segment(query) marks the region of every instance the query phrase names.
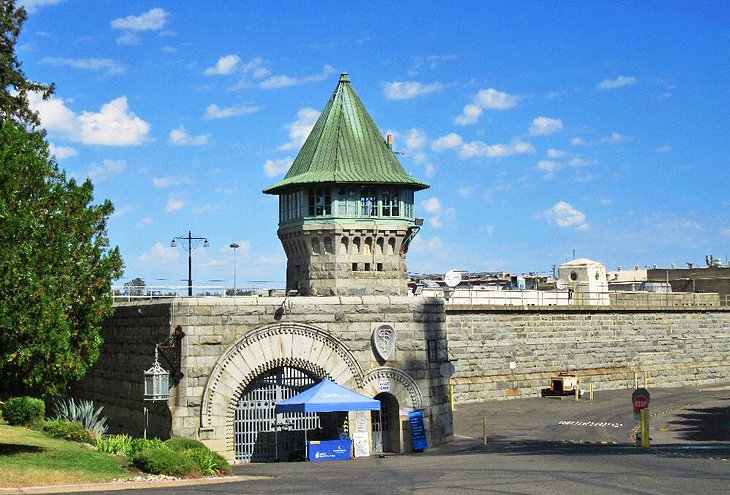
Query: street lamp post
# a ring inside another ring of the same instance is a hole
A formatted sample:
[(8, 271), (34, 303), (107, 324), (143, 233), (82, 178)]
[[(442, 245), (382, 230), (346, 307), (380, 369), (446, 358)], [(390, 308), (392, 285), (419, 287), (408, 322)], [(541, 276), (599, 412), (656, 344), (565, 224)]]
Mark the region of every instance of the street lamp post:
[(188, 242), (187, 246), (188, 254), (188, 296), (192, 296), (192, 285), (193, 287), (192, 278), (192, 250), (198, 245), (193, 246), (193, 241), (204, 241), (203, 246), (206, 249), (209, 245), (207, 238), (203, 237), (193, 236), (190, 230), (187, 236), (182, 236), (174, 237), (171, 242), (171, 247), (176, 247), (177, 245), (176, 240), (187, 240)]
[(234, 264), (233, 291), (233, 295), (236, 296), (236, 251), (240, 246), (238, 243), (234, 242), (229, 245), (229, 247), (233, 249)]

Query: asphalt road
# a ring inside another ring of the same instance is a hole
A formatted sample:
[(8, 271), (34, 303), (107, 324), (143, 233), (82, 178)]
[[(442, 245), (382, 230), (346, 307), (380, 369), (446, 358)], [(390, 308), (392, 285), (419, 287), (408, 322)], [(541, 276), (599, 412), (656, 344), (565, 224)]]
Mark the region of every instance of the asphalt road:
[[(535, 398), (457, 406), (454, 417), (455, 441), (419, 454), (362, 459), (345, 462), (254, 464), (234, 467), (235, 474), (266, 477), (261, 479), (215, 485), (134, 490), (138, 494), (347, 494), (453, 493), (458, 494), (487, 493), (531, 494), (686, 494), (728, 493), (730, 483), (730, 388), (716, 388), (702, 391), (686, 389), (652, 390), (652, 444), (651, 449), (642, 449), (632, 444), (632, 432), (636, 422), (630, 403), (631, 390), (597, 393), (594, 402)], [(488, 444), (484, 447), (482, 437), (482, 419), (488, 418)]]

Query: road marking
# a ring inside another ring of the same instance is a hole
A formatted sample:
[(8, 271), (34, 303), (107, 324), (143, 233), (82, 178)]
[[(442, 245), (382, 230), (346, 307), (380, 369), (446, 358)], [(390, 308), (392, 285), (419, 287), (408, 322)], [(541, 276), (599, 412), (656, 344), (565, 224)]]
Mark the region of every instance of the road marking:
[(570, 426), (584, 426), (604, 428), (623, 428), (623, 423), (605, 422), (583, 421), (563, 420), (558, 422), (559, 425)]

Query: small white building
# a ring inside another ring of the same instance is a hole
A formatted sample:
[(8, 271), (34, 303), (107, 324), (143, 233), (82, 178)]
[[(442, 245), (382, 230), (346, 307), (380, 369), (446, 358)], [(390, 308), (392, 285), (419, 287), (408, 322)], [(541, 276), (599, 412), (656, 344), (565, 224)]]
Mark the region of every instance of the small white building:
[(602, 263), (584, 258), (579, 258), (562, 264), (559, 269), (559, 281), (568, 290), (571, 295), (572, 303), (576, 304), (591, 305), (609, 305), (608, 285), (605, 266)]

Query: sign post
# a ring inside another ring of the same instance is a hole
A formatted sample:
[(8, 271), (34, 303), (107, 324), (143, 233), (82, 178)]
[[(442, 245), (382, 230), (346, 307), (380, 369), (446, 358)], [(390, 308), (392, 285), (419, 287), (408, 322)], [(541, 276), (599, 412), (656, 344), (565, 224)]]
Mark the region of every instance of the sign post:
[(648, 448), (650, 445), (649, 418), (649, 412), (648, 408), (650, 403), (650, 395), (648, 390), (644, 388), (637, 388), (632, 394), (632, 401), (634, 412), (640, 414), (641, 438), (641, 448)]

